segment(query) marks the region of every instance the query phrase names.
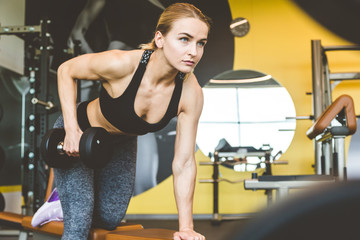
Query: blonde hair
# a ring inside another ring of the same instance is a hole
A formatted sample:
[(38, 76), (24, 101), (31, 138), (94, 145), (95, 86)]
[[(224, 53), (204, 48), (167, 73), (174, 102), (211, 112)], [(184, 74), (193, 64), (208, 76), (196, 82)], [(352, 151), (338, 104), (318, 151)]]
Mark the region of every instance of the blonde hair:
[[(155, 30), (155, 34), (158, 31), (162, 33), (165, 36), (171, 29), (174, 22), (180, 19), (185, 18), (196, 18), (202, 21), (207, 25), (210, 31), (211, 23), (211, 19), (205, 15), (197, 8), (193, 5), (188, 3), (174, 3), (166, 8), (160, 16)], [(140, 45), (140, 48), (146, 50), (156, 50), (157, 48), (155, 41), (155, 37), (148, 43)]]

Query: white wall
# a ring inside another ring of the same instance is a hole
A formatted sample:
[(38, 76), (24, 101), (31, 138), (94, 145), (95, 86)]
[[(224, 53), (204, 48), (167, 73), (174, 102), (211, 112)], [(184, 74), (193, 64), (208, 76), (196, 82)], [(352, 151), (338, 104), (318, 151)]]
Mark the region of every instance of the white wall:
[[(24, 41), (17, 36), (9, 35), (0, 35), (0, 66), (2, 66), (20, 74), (23, 74), (24, 66)], [(0, 0), (0, 26), (21, 26), (25, 25), (25, 0)]]

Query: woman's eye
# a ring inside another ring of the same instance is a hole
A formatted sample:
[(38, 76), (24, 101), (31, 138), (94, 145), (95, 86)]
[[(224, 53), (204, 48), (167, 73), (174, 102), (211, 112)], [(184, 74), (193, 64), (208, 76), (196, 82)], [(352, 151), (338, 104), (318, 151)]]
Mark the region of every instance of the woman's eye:
[(181, 40), (179, 41), (186, 42), (188, 41), (188, 38), (184, 37), (179, 39)]
[(205, 46), (206, 43), (204, 42), (199, 42), (198, 45), (202, 47)]

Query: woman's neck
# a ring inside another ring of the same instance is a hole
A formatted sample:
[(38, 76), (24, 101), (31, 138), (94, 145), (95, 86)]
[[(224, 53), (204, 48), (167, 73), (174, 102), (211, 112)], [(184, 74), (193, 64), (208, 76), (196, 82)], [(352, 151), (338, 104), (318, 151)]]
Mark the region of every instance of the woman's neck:
[(175, 78), (178, 73), (178, 70), (171, 66), (163, 54), (164, 53), (160, 50), (162, 49), (156, 49), (152, 54), (149, 61), (147, 68), (150, 69), (149, 76), (154, 82), (154, 84), (167, 84), (169, 85), (173, 83)]

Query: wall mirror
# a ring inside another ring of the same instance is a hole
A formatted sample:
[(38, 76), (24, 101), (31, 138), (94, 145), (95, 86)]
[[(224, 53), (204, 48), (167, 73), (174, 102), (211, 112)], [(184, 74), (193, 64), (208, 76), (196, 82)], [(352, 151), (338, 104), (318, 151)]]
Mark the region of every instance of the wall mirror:
[[(272, 147), (272, 156), (281, 151), (283, 154), (289, 146), (293, 138), (296, 125), (296, 121), (285, 117), (296, 116), (294, 104), (287, 90), (277, 81), (269, 75), (253, 70), (228, 70), (214, 77), (203, 87), (204, 97), (204, 105), (202, 114), (199, 123), (197, 137), (197, 145), (202, 152), (206, 155), (213, 153), (220, 140), (224, 139), (232, 146), (250, 146), (259, 149), (265, 146)], [(235, 170), (242, 171), (242, 168), (234, 166)]]

